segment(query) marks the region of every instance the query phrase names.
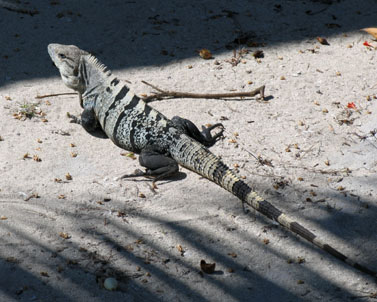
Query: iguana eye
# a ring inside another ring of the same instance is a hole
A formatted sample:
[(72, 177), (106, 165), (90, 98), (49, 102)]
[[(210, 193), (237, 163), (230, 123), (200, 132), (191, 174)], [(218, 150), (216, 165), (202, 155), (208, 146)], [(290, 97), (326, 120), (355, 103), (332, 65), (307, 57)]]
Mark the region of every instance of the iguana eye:
[(58, 54), (61, 59), (65, 59), (66, 57), (64, 54), (60, 53)]

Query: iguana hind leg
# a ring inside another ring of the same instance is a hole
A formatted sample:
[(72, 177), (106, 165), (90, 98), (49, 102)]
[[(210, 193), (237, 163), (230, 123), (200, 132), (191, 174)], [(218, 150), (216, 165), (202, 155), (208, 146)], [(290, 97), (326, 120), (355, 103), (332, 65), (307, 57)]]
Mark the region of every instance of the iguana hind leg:
[[(178, 116), (173, 116), (172, 121), (175, 125), (178, 128), (189, 136), (202, 144), (207, 147), (213, 146), (217, 141), (223, 137), (223, 133), (224, 129), (223, 125), (220, 123), (215, 124), (208, 127), (202, 126), (202, 132), (196, 127), (194, 123), (187, 119), (182, 118)], [(222, 128), (219, 132), (214, 135), (211, 134), (211, 131), (216, 128)]]
[(167, 155), (163, 154), (158, 151), (153, 146), (149, 146), (142, 150), (139, 156), (139, 161), (140, 165), (146, 168), (146, 171), (144, 172), (138, 169), (132, 174), (127, 174), (120, 177), (120, 179), (134, 177), (138, 177), (142, 176), (147, 177), (154, 177), (153, 186), (155, 189), (155, 182), (162, 179), (166, 178), (177, 173), (179, 169), (178, 164), (174, 159)]

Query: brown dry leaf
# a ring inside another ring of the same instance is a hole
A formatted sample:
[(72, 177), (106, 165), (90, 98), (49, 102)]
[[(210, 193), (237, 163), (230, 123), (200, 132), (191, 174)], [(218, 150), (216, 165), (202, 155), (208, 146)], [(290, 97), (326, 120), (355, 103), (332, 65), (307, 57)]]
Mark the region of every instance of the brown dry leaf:
[(323, 45), (330, 45), (326, 39), (321, 37), (317, 37), (318, 42)]
[(12, 263), (19, 263), (22, 262), (18, 259), (14, 257), (7, 257), (6, 260), (7, 262)]
[(1, 215), (0, 220), (6, 220), (9, 219), (5, 216), (2, 216)]
[(68, 239), (72, 237), (67, 233), (65, 232), (61, 232), (60, 231), (59, 236), (64, 239)]
[(236, 258), (237, 256), (237, 254), (233, 252), (231, 252), (227, 254), (233, 258)]
[(264, 240), (263, 238), (263, 243), (267, 245), (268, 244), (270, 243), (269, 239), (265, 238)]
[(59, 194), (61, 195), (58, 195), (58, 199), (64, 199), (67, 197), (63, 194)]
[(377, 28), (376, 28), (370, 27), (372, 28), (365, 28), (361, 29), (361, 30), (366, 32), (371, 35), (376, 39), (377, 39)]
[(39, 162), (43, 161), (42, 160), (38, 155), (33, 155), (33, 160)]
[(216, 263), (211, 263), (213, 264), (208, 263), (207, 264), (205, 260), (201, 260), (200, 262), (200, 266), (201, 270), (205, 273), (210, 274), (214, 273), (215, 269)]
[(253, 52), (252, 55), (253, 57), (257, 59), (258, 58), (264, 58), (264, 52), (261, 50), (257, 50)]
[(40, 275), (44, 277), (49, 277), (49, 274), (47, 272), (43, 271), (42, 272), (41, 270)]
[(208, 60), (206, 59), (211, 59), (212, 57), (212, 53), (207, 49), (203, 49), (199, 50), (199, 52), (200, 57), (203, 57), (201, 58)]
[(65, 175), (67, 181), (68, 180), (72, 180), (72, 175), (71, 177), (70, 173), (68, 173)]
[(141, 193), (140, 194), (139, 192), (138, 197), (142, 198), (146, 198), (145, 194)]
[(298, 256), (297, 259), (297, 263), (301, 264), (306, 262), (305, 258), (300, 256)]
[(181, 256), (184, 256), (185, 251), (182, 246), (178, 244), (176, 247), (179, 252), (180, 252)]

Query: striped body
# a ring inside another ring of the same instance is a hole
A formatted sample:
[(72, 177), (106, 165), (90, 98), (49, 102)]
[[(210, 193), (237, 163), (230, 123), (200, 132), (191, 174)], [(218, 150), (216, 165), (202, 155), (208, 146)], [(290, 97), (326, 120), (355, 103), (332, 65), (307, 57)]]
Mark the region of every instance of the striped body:
[[(93, 107), (96, 118), (107, 135), (116, 145), (124, 149), (138, 153), (147, 146), (152, 145), (157, 148), (160, 153), (169, 155), (180, 165), (212, 181), (233, 194), (243, 202), (257, 210), (264, 215), (273, 220), (334, 256), (359, 270), (376, 277), (376, 272), (354, 262), (319, 238), (314, 234), (261, 197), (248, 185), (241, 180), (216, 156), (205, 147), (175, 127), (174, 123), (133, 94), (128, 87), (122, 85), (119, 80), (92, 56), (74, 46), (68, 46), (56, 44), (50, 44), (48, 49), (51, 57), (58, 68), (67, 86), (72, 88), (73, 84), (77, 85), (77, 90), (82, 96), (84, 107)], [(72, 62), (76, 62), (79, 71), (76, 77), (70, 77), (69, 70)], [(63, 64), (68, 56), (68, 64)], [(61, 51), (65, 55), (60, 59)]]

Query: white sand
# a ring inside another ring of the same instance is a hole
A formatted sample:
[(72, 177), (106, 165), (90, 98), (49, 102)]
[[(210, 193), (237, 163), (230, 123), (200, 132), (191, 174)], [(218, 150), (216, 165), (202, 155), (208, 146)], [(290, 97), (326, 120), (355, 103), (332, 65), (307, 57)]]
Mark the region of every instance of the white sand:
[[(114, 178), (139, 168), (138, 161), (121, 155), (122, 151), (109, 140), (92, 136), (78, 125), (70, 124), (65, 112), (80, 114), (77, 96), (53, 97), (41, 100), (39, 107), (46, 115), (47, 123), (38, 116), (22, 121), (13, 117), (23, 103), (37, 102), (34, 96), (68, 91), (49, 59), (46, 49), (48, 42), (74, 44), (91, 51), (123, 80), (131, 81), (136, 92), (149, 94), (152, 90), (140, 82), (145, 80), (166, 89), (196, 92), (248, 91), (265, 84), (267, 101), (186, 99), (155, 102), (153, 106), (169, 117), (177, 115), (190, 119), (198, 125), (222, 121), (226, 129), (226, 138), (211, 149), (230, 166), (239, 165), (239, 174), (263, 196), (350, 257), (377, 271), (377, 151), (377, 140), (369, 132), (377, 127), (377, 109), (376, 50), (363, 45), (364, 40), (377, 47), (371, 36), (357, 29), (376, 25), (377, 1), (343, 1), (329, 5), (307, 1), (283, 1), (281, 12), (274, 1), (171, 1), (163, 5), (146, 0), (99, 2), (32, 1), (40, 13), (32, 17), (0, 9), (0, 137), (0, 217), (0, 296), (0, 301), (343, 301), (362, 296), (358, 301), (369, 301), (368, 295), (377, 292), (376, 282), (252, 211), (244, 215), (239, 200), (212, 183), (184, 169), (177, 179), (159, 182), (157, 195), (150, 190), (150, 182), (141, 179), (119, 181)], [(266, 42), (266, 47), (244, 47), (250, 51), (236, 67), (230, 64), (234, 52), (223, 47), (236, 38), (238, 29), (255, 32), (254, 42)], [(105, 277), (116, 277), (120, 283), (119, 291), (109, 292), (99, 286)], [(200, 259), (216, 263), (216, 274), (200, 276)], [(207, 48), (213, 52), (215, 60), (202, 60), (195, 50)], [(250, 153), (272, 162), (273, 167), (260, 165)], [(258, 63), (250, 53), (262, 49), (265, 55)], [(324, 36), (331, 45), (325, 46), (317, 43), (316, 36)], [(224, 10), (240, 13), (230, 18)], [(345, 108), (353, 101), (357, 110)], [(357, 135), (370, 135), (362, 142)], [(26, 199), (36, 192), (40, 198)], [(304, 258), (304, 263), (297, 263), (298, 256)], [(40, 162), (33, 160), (34, 154), (41, 158)], [(73, 180), (65, 181), (67, 172)], [(185, 250), (182, 257), (178, 245)], [(22, 159), (27, 152), (31, 159)], [(340, 120), (353, 122), (340, 124)]]

